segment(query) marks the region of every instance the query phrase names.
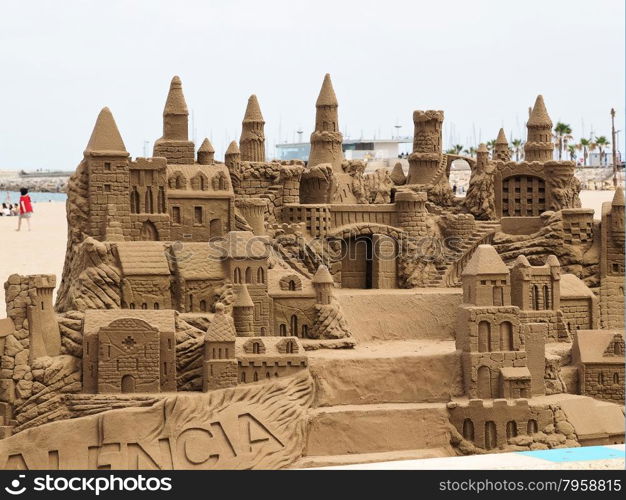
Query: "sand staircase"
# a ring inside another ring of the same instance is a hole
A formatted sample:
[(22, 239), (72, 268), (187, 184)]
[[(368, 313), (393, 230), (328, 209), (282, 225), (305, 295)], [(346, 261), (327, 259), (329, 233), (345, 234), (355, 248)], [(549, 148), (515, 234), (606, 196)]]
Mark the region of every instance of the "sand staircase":
[[(323, 349), (308, 352), (310, 369), (316, 388), (315, 402), (309, 413), (304, 454), (295, 466), (309, 467), (378, 461), (451, 456), (455, 454), (450, 445), (447, 402), (462, 393), (461, 361), (453, 337), (456, 310), (461, 301), (460, 289), (382, 290), (361, 290), (341, 289), (336, 295), (357, 342), (355, 349)], [(376, 307), (377, 315), (370, 313)]]
[(493, 240), (494, 234), (501, 229), (498, 221), (476, 221), (476, 230), (470, 238), (463, 240), (457, 251), (449, 254), (444, 261), (436, 265), (437, 275), (431, 279), (426, 284), (427, 287), (453, 287), (460, 286), (460, 279), (462, 271), (473, 255), (478, 246), (482, 244), (490, 244)]

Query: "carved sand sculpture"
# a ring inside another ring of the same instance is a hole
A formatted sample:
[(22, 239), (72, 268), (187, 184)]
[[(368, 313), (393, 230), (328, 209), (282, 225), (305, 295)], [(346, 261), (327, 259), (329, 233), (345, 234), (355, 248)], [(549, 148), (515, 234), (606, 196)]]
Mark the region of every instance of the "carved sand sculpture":
[(505, 134), (501, 129), (491, 158), (484, 144), (478, 150), (466, 199), (455, 197), (448, 181), (451, 163), (460, 156), (442, 153), (443, 110), (414, 111), (414, 149), (405, 174), (400, 166), (366, 175), (364, 162), (344, 159), (338, 120), (338, 101), (328, 74), (318, 96), (309, 163), (266, 161), (263, 117), (257, 96), (249, 97), (239, 142), (232, 141), (221, 163), (207, 138), (197, 151), (188, 134), (188, 112), (180, 78), (172, 79), (163, 114), (163, 135), (155, 142), (153, 157), (131, 159), (109, 108), (101, 110), (83, 156), (68, 185), (68, 238), (65, 266), (53, 307), (54, 275), (10, 276), (5, 286), (7, 318), (0, 320), (0, 466), (6, 469), (277, 468), (516, 450), (529, 450), (624, 442), (624, 352), (624, 192), (619, 188), (596, 222), (592, 210), (581, 208), (573, 162), (552, 160), (551, 122), (541, 95), (529, 115), (525, 162), (512, 162)]

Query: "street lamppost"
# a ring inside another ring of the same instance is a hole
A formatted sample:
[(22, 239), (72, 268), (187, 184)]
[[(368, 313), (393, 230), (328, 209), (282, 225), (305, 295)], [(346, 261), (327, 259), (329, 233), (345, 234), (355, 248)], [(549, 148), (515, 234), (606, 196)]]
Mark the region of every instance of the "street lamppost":
[(615, 112), (614, 108), (611, 108), (612, 133), (612, 146), (613, 168), (613, 182), (615, 189), (618, 183), (617, 178), (617, 162), (616, 139), (616, 134), (614, 121), (615, 117)]

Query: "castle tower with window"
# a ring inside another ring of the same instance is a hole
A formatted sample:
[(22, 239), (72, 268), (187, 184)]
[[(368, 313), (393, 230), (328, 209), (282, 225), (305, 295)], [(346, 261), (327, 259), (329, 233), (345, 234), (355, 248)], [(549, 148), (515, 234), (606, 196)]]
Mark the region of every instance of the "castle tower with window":
[(242, 161), (261, 162), (265, 162), (265, 150), (264, 121), (256, 95), (252, 94), (249, 99), (242, 124), (242, 132), (239, 140)]
[(226, 166), (230, 169), (237, 169), (239, 166), (241, 160), (241, 156), (239, 147), (236, 141), (231, 141), (225, 153), (225, 162)]
[(163, 113), (163, 135), (155, 142), (153, 156), (158, 157), (166, 157), (169, 164), (194, 164), (195, 156), (195, 150), (193, 142), (188, 139), (188, 110), (182, 88), (182, 82), (178, 76), (174, 76), (171, 82)]
[(216, 303), (215, 308), (216, 313), (205, 334), (205, 339), (203, 373), (203, 391), (231, 387), (237, 385), (238, 377), (238, 364), (235, 355), (235, 342), (236, 338), (235, 325), (232, 318), (224, 312), (224, 307), (223, 303)]
[(129, 154), (126, 149), (112, 114), (109, 108), (104, 107), (99, 114), (90, 138), (84, 153), (84, 160), (88, 176), (88, 198), (89, 204), (85, 232), (90, 236), (102, 242), (106, 236), (108, 205), (115, 205), (117, 210), (116, 214), (122, 225), (122, 232), (125, 239), (129, 239), (131, 230), (129, 191)]
[(506, 162), (511, 160), (511, 153), (507, 139), (503, 128), (500, 128), (498, 135), (495, 142), (495, 146), (493, 155), (493, 159), (498, 161), (502, 161)]
[(339, 130), (338, 115), (338, 103), (332, 83), (330, 75), (326, 73), (316, 104), (316, 112), (315, 129), (310, 138), (311, 145), (311, 149), (309, 157), (308, 166), (312, 167), (324, 163), (332, 164), (333, 170), (337, 173), (342, 173), (341, 165), (344, 158), (342, 148), (343, 137)]
[(241, 284), (237, 286), (235, 300), (233, 303), (233, 316), (235, 328), (238, 336), (247, 337), (255, 336), (254, 323), (254, 309), (255, 305), (251, 298), (246, 284)]
[(491, 245), (480, 245), (475, 252), (462, 274), (463, 290), (463, 303), (459, 308), (457, 316), (457, 327), (456, 348), (462, 351), (462, 364), (465, 392), (470, 398), (522, 398), (530, 397), (530, 373), (526, 365), (526, 355), (518, 308), (511, 305), (511, 285), (509, 269)]
[(625, 269), (624, 265), (625, 253), (624, 238), (625, 234), (624, 213), (625, 207), (624, 192), (622, 187), (617, 187), (612, 202), (606, 202), (602, 204), (601, 223), (600, 282), (601, 310), (602, 328), (624, 329), (624, 275)]
[(318, 269), (313, 277), (312, 282), (316, 295), (316, 303), (320, 305), (328, 305), (332, 302), (334, 283), (334, 281), (328, 269), (325, 265), (320, 265)]
[(409, 158), (409, 169), (406, 184), (429, 184), (432, 180), (440, 164), (442, 156), (442, 127), (444, 116), (443, 110), (429, 110), (425, 111), (417, 110), (413, 114), (414, 130), (413, 151)]
[(554, 255), (550, 255), (542, 266), (532, 266), (524, 255), (519, 255), (511, 270), (511, 303), (520, 308), (520, 318), (523, 324), (539, 323), (545, 326), (547, 338), (552, 342), (567, 337), (567, 333), (560, 308), (560, 263)]
[[(272, 335), (272, 301), (268, 292), (268, 265), (269, 251), (267, 238), (258, 236), (249, 231), (230, 231), (220, 243), (223, 247), (225, 258), (226, 274), (238, 291), (245, 284), (246, 292), (253, 305), (253, 316), (252, 321), (254, 335), (261, 336)], [(237, 314), (234, 319), (237, 323)]]
[(205, 138), (202, 143), (197, 153), (197, 163), (201, 165), (210, 165), (214, 164), (214, 157), (215, 151), (211, 143), (208, 138)]
[(554, 145), (552, 141), (552, 122), (548, 114), (542, 95), (538, 95), (529, 117), (527, 124), (527, 140), (524, 147), (525, 157), (525, 161), (529, 162), (536, 161), (544, 162), (552, 160)]

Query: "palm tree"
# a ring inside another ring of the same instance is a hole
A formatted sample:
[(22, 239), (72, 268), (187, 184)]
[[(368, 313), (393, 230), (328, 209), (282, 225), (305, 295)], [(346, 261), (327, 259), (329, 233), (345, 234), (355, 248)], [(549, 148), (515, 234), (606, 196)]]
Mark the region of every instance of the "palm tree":
[(470, 146), (469, 148), (464, 149), (463, 153), (470, 156), (472, 158), (474, 158), (476, 154), (476, 149), (474, 146)]
[(595, 143), (598, 148), (599, 152), (600, 167), (601, 165), (602, 167), (602, 162), (605, 154), (604, 149), (606, 147), (611, 144), (610, 143), (605, 136), (600, 136), (595, 139)]
[(569, 125), (562, 122), (557, 122), (554, 128), (554, 136), (555, 140), (558, 150), (558, 159), (561, 160), (563, 151), (567, 149), (567, 142), (572, 139), (571, 132), (572, 134), (572, 130)]
[(516, 162), (520, 161), (520, 154), (523, 150), (524, 141), (520, 139), (512, 139), (511, 143), (515, 157)]
[(577, 149), (577, 146), (573, 144), (571, 144), (567, 146), (568, 154), (569, 152), (570, 161), (574, 161), (575, 162), (577, 157), (576, 153)]
[(587, 165), (588, 154), (590, 145), (591, 145), (591, 139), (581, 138), (578, 145), (577, 144), (577, 148), (582, 150), (583, 154), (583, 166)]
[(493, 156), (496, 144), (496, 140), (494, 139), (489, 141), (486, 144), (487, 148), (490, 153), (492, 158), (493, 158)]
[(451, 148), (447, 149), (445, 153), (448, 154), (454, 155), (458, 155), (462, 152), (464, 147), (462, 145), (456, 144), (458, 145), (453, 145)]

